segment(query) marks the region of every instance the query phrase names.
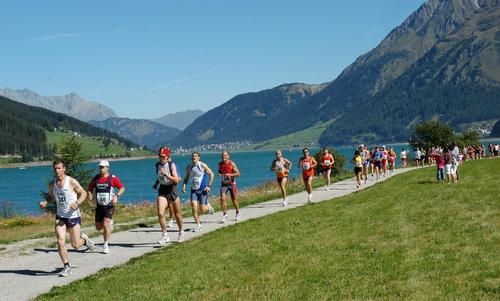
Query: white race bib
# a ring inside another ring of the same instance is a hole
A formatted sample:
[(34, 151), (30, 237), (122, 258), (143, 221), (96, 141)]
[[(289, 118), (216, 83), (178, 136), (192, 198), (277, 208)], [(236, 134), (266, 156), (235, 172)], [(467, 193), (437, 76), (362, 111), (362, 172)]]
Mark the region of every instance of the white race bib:
[(303, 170), (309, 170), (310, 168), (310, 163), (308, 162), (304, 162), (302, 166)]

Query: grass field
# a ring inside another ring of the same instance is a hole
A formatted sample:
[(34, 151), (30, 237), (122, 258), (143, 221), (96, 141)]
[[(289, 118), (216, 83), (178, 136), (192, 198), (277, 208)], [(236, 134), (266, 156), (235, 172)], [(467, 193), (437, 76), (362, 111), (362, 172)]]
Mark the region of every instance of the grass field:
[[(110, 157), (114, 155), (123, 155), (130, 150), (119, 144), (117, 140), (113, 139), (107, 150), (106, 150), (102, 144), (102, 137), (78, 137), (77, 135), (76, 140), (78, 143), (82, 143), (82, 154), (91, 158), (100, 157)], [(55, 144), (59, 145), (63, 139), (67, 139), (71, 138), (72, 134), (58, 131), (59, 132), (52, 132), (46, 131), (47, 139), (48, 144), (51, 145)], [(131, 154), (134, 156), (138, 156), (152, 154), (146, 151), (140, 150), (136, 150)]]
[(445, 300), (500, 300), (500, 189), (498, 183), (500, 159), (467, 162), (460, 168), (460, 184), (438, 184), (434, 182), (435, 168), (421, 169), (391, 178), (385, 182), (347, 196), (330, 201), (297, 208), (241, 223), (212, 232), (190, 241), (169, 247), (133, 260), (127, 264), (111, 269), (105, 269), (94, 275), (62, 287), (56, 287), (36, 300), (283, 300), (333, 300), (337, 299), (378, 300), (424, 299)]

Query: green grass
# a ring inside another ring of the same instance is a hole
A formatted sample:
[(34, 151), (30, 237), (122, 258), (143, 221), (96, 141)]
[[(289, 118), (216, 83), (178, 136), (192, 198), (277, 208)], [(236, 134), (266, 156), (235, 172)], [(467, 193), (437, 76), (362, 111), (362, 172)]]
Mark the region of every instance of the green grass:
[(460, 184), (437, 184), (434, 180), (435, 168), (421, 169), (389, 179), (385, 182), (347, 196), (329, 201), (302, 207), (237, 224), (132, 260), (127, 264), (115, 268), (103, 270), (94, 275), (62, 287), (56, 287), (37, 300), (232, 300), (334, 300), (338, 299), (377, 300), (425, 299), (444, 300), (498, 300), (500, 296), (500, 206), (498, 178), (500, 159), (468, 162), (460, 169)]
[(319, 123), (307, 129), (298, 132), (283, 136), (278, 137), (258, 143), (247, 146), (240, 150), (251, 150), (274, 149), (280, 148), (284, 149), (289, 148), (294, 148), (308, 146), (317, 146), (320, 137), (323, 132), (335, 119), (333, 119), (326, 122)]
[[(114, 155), (124, 155), (128, 150), (127, 148), (119, 144), (117, 140), (113, 139), (107, 150), (103, 147), (102, 142), (103, 137), (90, 137), (86, 136), (84, 137), (76, 137), (76, 141), (82, 144), (82, 151), (83, 155), (93, 158), (94, 157), (110, 157)], [(51, 145), (55, 144), (60, 145), (63, 139), (69, 139), (72, 135), (68, 133), (58, 131), (56, 132), (52, 132), (46, 131), (47, 139), (48, 144)], [(151, 153), (147, 151), (140, 150), (136, 150), (133, 152), (133, 156), (149, 155)]]

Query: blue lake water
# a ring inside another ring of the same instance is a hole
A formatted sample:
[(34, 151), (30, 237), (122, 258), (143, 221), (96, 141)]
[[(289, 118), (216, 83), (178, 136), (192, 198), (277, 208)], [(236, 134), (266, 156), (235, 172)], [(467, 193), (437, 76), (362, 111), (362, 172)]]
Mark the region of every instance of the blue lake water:
[[(52, 166), (40, 166), (38, 167), (28, 167), (24, 169), (13, 168), (5, 169), (0, 169), (0, 202), (8, 202), (14, 205), (16, 211), (23, 214), (41, 214), (38, 204), (41, 199), (40, 192), (46, 191), (48, 182), (53, 178)], [(126, 188), (126, 192), (120, 200), (121, 203), (139, 203), (145, 201), (154, 202), (157, 192), (151, 188), (155, 180), (155, 173), (154, 166), (158, 159), (144, 159), (142, 160), (115, 161), (110, 160), (110, 171), (119, 177)], [(240, 190), (258, 185), (275, 179), (275, 173), (270, 171), (270, 166), (274, 157), (274, 151), (254, 151), (252, 152), (236, 152), (231, 155), (231, 159), (236, 163), (241, 173), (241, 177), (237, 179), (237, 185)], [(294, 165), (290, 176), (295, 177), (299, 175), (298, 161), (301, 156), (301, 150), (283, 150), (284, 157), (292, 161)], [(216, 174), (217, 164), (220, 160), (220, 153), (201, 154), (201, 161), (205, 162)], [(173, 160), (179, 165), (183, 177), (185, 167), (190, 161), (190, 155), (173, 155)], [(346, 162), (350, 162), (355, 147), (345, 147), (336, 149), (346, 157)], [(399, 158), (399, 152), (404, 147), (408, 149), (408, 145), (395, 145), (394, 147)], [(88, 167), (98, 172), (97, 163), (89, 163)], [(181, 195), (182, 201), (186, 201), (189, 196), (185, 193)], [(217, 179), (215, 179), (213, 187), (218, 187)], [(213, 189), (212, 195), (218, 193), (218, 189)], [(313, 154), (318, 150), (312, 150)], [(347, 164), (348, 169), (351, 164)]]

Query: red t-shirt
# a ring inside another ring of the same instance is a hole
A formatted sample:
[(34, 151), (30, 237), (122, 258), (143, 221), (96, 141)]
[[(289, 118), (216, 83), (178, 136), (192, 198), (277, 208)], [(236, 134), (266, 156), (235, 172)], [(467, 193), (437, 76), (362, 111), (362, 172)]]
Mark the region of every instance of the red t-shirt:
[(312, 157), (307, 157), (309, 158), (303, 159), (301, 160), (301, 164), (303, 176), (303, 178), (308, 178), (306, 177), (314, 176), (315, 172), (313, 166), (313, 164)]
[[(108, 181), (108, 177), (111, 176), (112, 178), (111, 182), (111, 186), (116, 188), (119, 189), (123, 188), (123, 185), (118, 177), (114, 175), (110, 175), (107, 177), (98, 176), (98, 182), (99, 184), (103, 184), (107, 182)], [(96, 177), (94, 177), (91, 181), (89, 185), (88, 191), (93, 191), (96, 185), (96, 183), (95, 181)]]

